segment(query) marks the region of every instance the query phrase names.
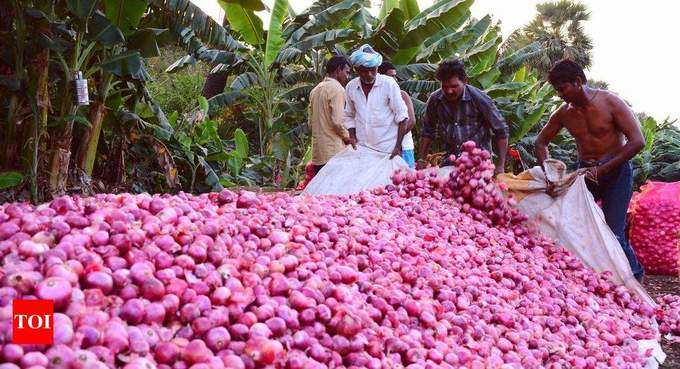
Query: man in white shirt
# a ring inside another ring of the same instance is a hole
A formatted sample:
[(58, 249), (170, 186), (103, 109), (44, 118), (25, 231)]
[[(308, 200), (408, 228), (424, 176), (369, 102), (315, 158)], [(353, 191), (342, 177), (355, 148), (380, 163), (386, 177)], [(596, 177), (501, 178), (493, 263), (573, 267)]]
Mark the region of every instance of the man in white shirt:
[[(412, 137), (412, 130), (416, 121), (412, 101), (408, 93), (402, 90), (401, 93), (402, 98), (407, 106), (409, 118), (407, 132), (402, 142), (402, 157), (407, 163), (411, 169), (415, 169), (414, 141)], [(378, 73), (394, 78), (396, 81), (397, 75), (397, 71), (395, 66), (391, 63), (385, 60), (378, 69)]]
[(382, 62), (382, 56), (376, 52), (368, 45), (364, 45), (350, 55), (350, 61), (359, 76), (348, 83), (346, 89), (345, 126), (349, 130), (350, 136), (358, 144), (383, 153), (390, 153), (390, 159), (401, 155), (403, 139), (408, 132), (408, 125), (409, 119), (407, 107), (402, 98), (400, 88), (394, 79), (384, 75), (378, 74), (378, 68)]

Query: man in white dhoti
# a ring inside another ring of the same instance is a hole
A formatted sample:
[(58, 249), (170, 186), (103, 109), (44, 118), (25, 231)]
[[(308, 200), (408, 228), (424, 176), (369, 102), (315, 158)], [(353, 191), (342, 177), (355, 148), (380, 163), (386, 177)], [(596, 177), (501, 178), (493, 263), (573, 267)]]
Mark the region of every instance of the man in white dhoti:
[(378, 74), (378, 68), (382, 62), (382, 56), (376, 52), (368, 45), (364, 45), (350, 55), (350, 61), (359, 76), (348, 83), (346, 89), (345, 126), (357, 143), (377, 151), (390, 154), (390, 159), (401, 155), (402, 141), (407, 132), (408, 114), (407, 107), (402, 98), (400, 88), (394, 79), (384, 75)]

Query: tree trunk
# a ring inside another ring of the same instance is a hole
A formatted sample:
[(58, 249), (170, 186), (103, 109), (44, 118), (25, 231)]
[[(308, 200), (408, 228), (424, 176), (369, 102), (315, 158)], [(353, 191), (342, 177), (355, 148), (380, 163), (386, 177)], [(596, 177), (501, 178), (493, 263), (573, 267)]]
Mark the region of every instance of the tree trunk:
[[(13, 2), (5, 1), (0, 3), (0, 34), (2, 37), (12, 34), (16, 42), (15, 57), (14, 63), (7, 64), (0, 60), (0, 75), (10, 77), (20, 78), (23, 67), (23, 47), (25, 40), (25, 30), (23, 19), (16, 19), (16, 29), (13, 31), (13, 26), (16, 12), (14, 8), (19, 3)], [(17, 92), (12, 92), (9, 100), (6, 124), (1, 142), (0, 154), (3, 156), (0, 168), (9, 169), (17, 169), (19, 161), (18, 158), (19, 146), (17, 130), (17, 125), (19, 121), (19, 112), (21, 108), (21, 102)], [(3, 94), (3, 99), (7, 96)]]
[(20, 108), (18, 95), (14, 94), (10, 97), (8, 117), (6, 124), (3, 141), (4, 151), (2, 167), (6, 169), (16, 169), (18, 161), (18, 137), (17, 133), (18, 113)]
[(91, 127), (86, 129), (79, 145), (77, 163), (79, 168), (89, 176), (92, 176), (93, 169), (96, 156), (99, 139), (106, 110), (104, 102), (98, 100), (90, 107), (90, 119)]
[[(71, 144), (74, 121), (67, 121), (63, 129), (55, 140), (54, 143), (50, 167), (49, 189), (51, 196), (57, 197), (66, 193), (66, 185), (71, 155)], [(72, 115), (75, 115), (77, 108), (72, 108)]]
[(38, 54), (33, 65), (35, 69), (35, 75), (37, 83), (36, 88), (36, 102), (38, 110), (38, 119), (35, 120), (36, 124), (33, 131), (33, 143), (31, 161), (31, 195), (34, 203), (38, 203), (40, 199), (38, 197), (38, 176), (39, 156), (40, 140), (47, 127), (50, 105), (49, 91), (48, 87), (49, 71), (49, 62), (50, 54), (49, 49), (45, 49)]
[(111, 171), (111, 176), (112, 182), (118, 185), (122, 184), (125, 180), (125, 152), (127, 149), (127, 142), (124, 137), (120, 137), (118, 141), (118, 145), (115, 146), (115, 152), (111, 162), (112, 166)]

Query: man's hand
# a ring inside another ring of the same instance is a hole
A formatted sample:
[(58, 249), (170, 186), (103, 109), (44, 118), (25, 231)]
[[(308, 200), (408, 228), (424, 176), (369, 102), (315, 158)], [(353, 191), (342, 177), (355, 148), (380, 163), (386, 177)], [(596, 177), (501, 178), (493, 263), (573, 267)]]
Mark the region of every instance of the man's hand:
[(350, 137), (349, 142), (349, 143), (353, 148), (355, 151), (357, 148), (357, 141), (356, 137)]
[(545, 176), (546, 186), (546, 194), (554, 198), (557, 197), (556, 187), (555, 184), (548, 179), (547, 173), (545, 169), (545, 163), (541, 163), (541, 167), (543, 171)]
[(351, 145), (355, 150), (356, 148), (356, 143), (357, 143), (355, 138), (347, 137), (349, 138), (343, 138), (342, 140), (345, 145)]
[(401, 145), (397, 145), (393, 150), (390, 156), (390, 160), (397, 156), (401, 156), (402, 152), (402, 150)]
[(595, 167), (588, 167), (586, 170), (585, 174), (586, 178), (595, 183), (599, 182), (598, 181), (599, 167), (593, 166)]
[(347, 145), (351, 145), (356, 151), (356, 147), (357, 141), (356, 137), (351, 137), (347, 138), (344, 138), (342, 139), (344, 144)]
[(546, 193), (550, 196), (554, 198), (557, 197), (556, 187), (554, 183), (546, 179)]
[(356, 129), (354, 128), (350, 128), (349, 130), (348, 128), (349, 136), (349, 143), (356, 151), (356, 146), (358, 141), (356, 135)]

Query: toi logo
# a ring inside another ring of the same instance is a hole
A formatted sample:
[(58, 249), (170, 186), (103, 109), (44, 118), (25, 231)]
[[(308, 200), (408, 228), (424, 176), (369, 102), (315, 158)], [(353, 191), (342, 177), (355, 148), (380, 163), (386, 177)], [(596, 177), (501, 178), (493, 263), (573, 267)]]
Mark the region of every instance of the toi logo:
[(17, 344), (52, 344), (54, 335), (54, 302), (50, 300), (13, 300), (13, 338), (12, 343)]

